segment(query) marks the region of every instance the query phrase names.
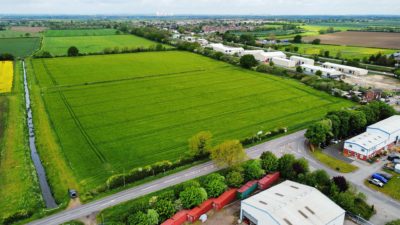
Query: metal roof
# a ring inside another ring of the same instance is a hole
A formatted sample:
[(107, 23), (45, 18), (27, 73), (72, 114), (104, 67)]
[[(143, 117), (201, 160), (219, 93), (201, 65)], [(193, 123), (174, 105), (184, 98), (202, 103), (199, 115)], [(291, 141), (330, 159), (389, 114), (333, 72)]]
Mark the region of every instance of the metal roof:
[(371, 133), (367, 132), (365, 132), (352, 138), (347, 140), (346, 143), (353, 144), (351, 143), (356, 144), (366, 149), (370, 149), (386, 141), (387, 139), (388, 138), (380, 134)]
[[(321, 225), (328, 224), (346, 212), (318, 190), (312, 187), (288, 180), (243, 201), (242, 204), (250, 205), (258, 210), (262, 214), (266, 213), (273, 217), (278, 223), (283, 224)], [(250, 215), (253, 216), (257, 219), (257, 215)]]
[(391, 134), (399, 130), (400, 130), (400, 115), (395, 115), (367, 127), (369, 128), (378, 129), (388, 133)]
[(361, 71), (368, 72), (368, 70), (360, 68), (344, 65), (332, 63), (328, 62), (324, 62), (326, 63), (323, 63), (323, 65), (328, 66), (340, 68), (345, 69), (356, 71)]

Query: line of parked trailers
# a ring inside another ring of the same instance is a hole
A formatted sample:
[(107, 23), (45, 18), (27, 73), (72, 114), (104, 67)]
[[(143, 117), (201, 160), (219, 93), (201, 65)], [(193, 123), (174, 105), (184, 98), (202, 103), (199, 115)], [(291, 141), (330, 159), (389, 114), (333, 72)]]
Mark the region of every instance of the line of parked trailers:
[(225, 192), (217, 198), (212, 198), (205, 201), (201, 205), (190, 210), (183, 210), (178, 212), (171, 218), (162, 223), (161, 225), (181, 225), (187, 222), (193, 222), (198, 221), (200, 217), (208, 212), (213, 209), (217, 211), (221, 210), (223, 208), (237, 199), (242, 200), (250, 196), (254, 192), (258, 189), (260, 190), (264, 190), (270, 187), (274, 184), (279, 181), (280, 176), (280, 172), (275, 172), (267, 175), (259, 180), (253, 180), (248, 182), (244, 185), (238, 189), (234, 188), (229, 190)]

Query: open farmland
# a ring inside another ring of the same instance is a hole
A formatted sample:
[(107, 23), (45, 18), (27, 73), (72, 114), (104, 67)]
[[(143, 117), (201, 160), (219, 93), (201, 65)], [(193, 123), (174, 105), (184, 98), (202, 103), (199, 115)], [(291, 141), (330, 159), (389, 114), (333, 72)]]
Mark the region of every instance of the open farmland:
[(50, 37), (60, 37), (79, 36), (97, 36), (112, 35), (116, 34), (117, 30), (113, 29), (82, 29), (78, 30), (47, 30), (44, 34), (45, 36)]
[(104, 36), (81, 36), (59, 37), (44, 37), (43, 45), (42, 50), (47, 51), (54, 55), (66, 55), (69, 47), (75, 46), (79, 49), (81, 53), (95, 53), (102, 52), (106, 48), (112, 48), (117, 47), (121, 49), (125, 47), (132, 48), (136, 48), (140, 47), (147, 48), (151, 46), (155, 46), (157, 43), (143, 38), (132, 35), (106, 35)]
[(354, 58), (362, 59), (365, 57), (370, 57), (371, 55), (375, 55), (379, 53), (386, 54), (391, 54), (397, 51), (394, 50), (376, 48), (358, 47), (347, 46), (333, 45), (326, 45), (322, 44), (318, 45), (308, 44), (292, 44), (295, 46), (299, 47), (298, 53), (310, 55), (320, 55), (324, 51), (329, 51), (329, 55), (332, 57), (336, 57), (338, 53), (341, 55), (341, 58), (348, 59), (356, 59)]
[(21, 67), (19, 63), (15, 65), (15, 85), (12, 92), (6, 95), (0, 95), (0, 197), (0, 224), (3, 224), (2, 219), (15, 213), (20, 210), (24, 210), (33, 212), (43, 206), (36, 174), (31, 161), (28, 144), (25, 120), (25, 107)]
[(9, 53), (15, 56), (19, 57), (28, 56), (30, 55), (40, 47), (40, 38), (0, 38), (0, 53)]
[(400, 33), (395, 33), (373, 32), (359, 32), (347, 31), (345, 32), (341, 32), (316, 36), (305, 37), (304, 39), (307, 41), (311, 41), (317, 38), (321, 39), (321, 43), (326, 44), (344, 45), (369, 47), (384, 48), (400, 49)]
[(11, 92), (13, 81), (13, 74), (14, 76), (13, 67), (13, 62), (11, 61), (0, 61), (0, 94), (2, 93), (6, 93)]
[(216, 142), (233, 138), (241, 139), (262, 130), (270, 130), (281, 127), (287, 127), (291, 130), (305, 127), (309, 122), (320, 118), (329, 110), (352, 106), (351, 102), (333, 97), (291, 80), (241, 69), (233, 66), (191, 53), (175, 51), (114, 55), (108, 55), (72, 58), (35, 59), (30, 62), (29, 74), (34, 72), (36, 79), (35, 87), (40, 87), (45, 106), (66, 159), (80, 183), (87, 188), (92, 188), (104, 182), (109, 175), (161, 160), (174, 160), (187, 151), (187, 139), (201, 130), (212, 131)]

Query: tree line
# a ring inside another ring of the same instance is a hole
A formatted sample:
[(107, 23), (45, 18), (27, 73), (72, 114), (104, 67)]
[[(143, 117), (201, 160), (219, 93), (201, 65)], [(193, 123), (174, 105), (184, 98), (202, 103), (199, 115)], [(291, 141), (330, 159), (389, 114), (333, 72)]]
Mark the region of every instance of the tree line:
[(305, 135), (310, 142), (312, 144), (318, 147), (327, 146), (333, 139), (340, 140), (348, 138), (364, 132), (367, 126), (396, 114), (396, 111), (390, 106), (383, 102), (375, 101), (365, 105), (352, 109), (345, 109), (328, 112), (326, 116), (321, 120), (312, 124), (307, 130)]

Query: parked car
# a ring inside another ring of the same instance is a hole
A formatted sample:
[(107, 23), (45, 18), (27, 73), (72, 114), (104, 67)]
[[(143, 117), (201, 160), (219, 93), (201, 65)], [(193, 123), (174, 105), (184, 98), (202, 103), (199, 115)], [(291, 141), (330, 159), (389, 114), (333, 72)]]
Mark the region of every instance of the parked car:
[(383, 177), (387, 180), (389, 181), (392, 177), (391, 175), (383, 173), (376, 173)]
[(399, 160), (400, 158), (400, 156), (396, 155), (390, 155), (386, 158), (390, 161), (394, 161), (395, 159)]
[(384, 185), (382, 182), (376, 179), (369, 179), (369, 183), (373, 184), (379, 187), (383, 187)]
[(371, 178), (374, 179), (376, 179), (385, 184), (389, 181), (384, 177), (377, 173), (374, 173)]

